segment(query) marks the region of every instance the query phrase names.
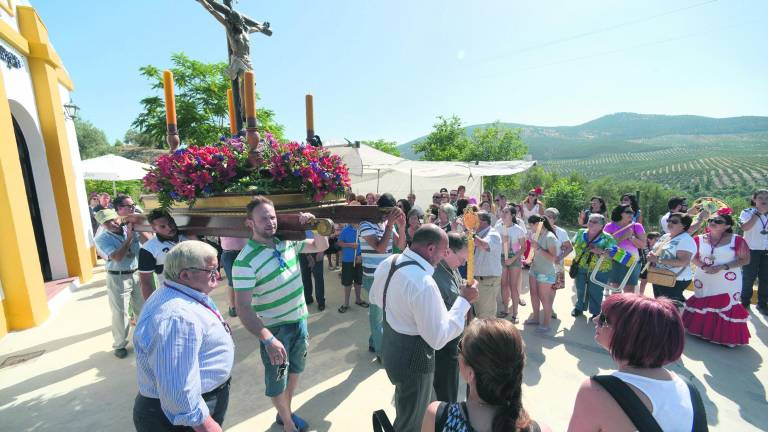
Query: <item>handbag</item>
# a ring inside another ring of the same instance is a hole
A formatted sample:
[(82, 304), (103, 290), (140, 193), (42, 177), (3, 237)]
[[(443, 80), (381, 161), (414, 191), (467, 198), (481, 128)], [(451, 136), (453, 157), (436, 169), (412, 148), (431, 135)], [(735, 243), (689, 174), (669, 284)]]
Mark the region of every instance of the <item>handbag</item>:
[(659, 285), (667, 287), (674, 287), (676, 283), (678, 277), (683, 271), (686, 268), (683, 266), (680, 271), (676, 273), (662, 268), (657, 267), (654, 265), (650, 265), (647, 270), (647, 281), (654, 285)]
[[(585, 248), (576, 260), (572, 261), (572, 263), (569, 269), (569, 275), (572, 279), (576, 279), (578, 274), (579, 266), (580, 262), (586, 252), (592, 254), (589, 250), (589, 245), (595, 241), (600, 235), (600, 233), (592, 239), (588, 241)], [(589, 264), (589, 259), (586, 263)], [(590, 258), (591, 260), (591, 255)]]

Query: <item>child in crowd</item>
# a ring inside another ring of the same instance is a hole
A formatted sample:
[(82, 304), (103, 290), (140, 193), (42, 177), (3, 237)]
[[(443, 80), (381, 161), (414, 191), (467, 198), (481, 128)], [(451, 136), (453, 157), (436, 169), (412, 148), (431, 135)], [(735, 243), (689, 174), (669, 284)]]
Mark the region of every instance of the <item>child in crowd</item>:
[(349, 308), (349, 303), (352, 286), (354, 282), (356, 300), (355, 304), (364, 308), (369, 306), (367, 302), (361, 299), (362, 278), (363, 272), (358, 233), (358, 227), (353, 224), (347, 224), (341, 231), (338, 237), (337, 245), (341, 248), (342, 261), (341, 264), (341, 274), (342, 284), (345, 292), (344, 303), (338, 310), (339, 313), (345, 313)]
[[(645, 268), (647, 261), (647, 256), (653, 249), (659, 237), (661, 236), (659, 232), (649, 232), (647, 234), (646, 247), (639, 249), (640, 259), (640, 268)], [(640, 274), (640, 284), (639, 291), (640, 295), (644, 295), (645, 287), (647, 283), (647, 269)]]

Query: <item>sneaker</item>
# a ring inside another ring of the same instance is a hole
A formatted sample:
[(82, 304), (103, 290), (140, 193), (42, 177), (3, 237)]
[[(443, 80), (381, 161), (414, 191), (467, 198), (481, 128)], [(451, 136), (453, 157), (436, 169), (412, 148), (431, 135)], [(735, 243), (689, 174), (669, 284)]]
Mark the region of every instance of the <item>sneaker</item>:
[[(294, 413), (291, 413), (291, 419), (293, 420), (294, 424), (299, 431), (302, 432), (307, 430), (309, 426), (307, 422), (298, 416)], [(281, 426), (284, 424), (278, 413), (276, 416), (276, 423)]]
[(228, 310), (228, 315), (231, 317), (237, 317), (237, 313), (235, 307), (229, 307)]
[(122, 359), (126, 357), (128, 353), (127, 351), (128, 350), (124, 348), (114, 349), (114, 354), (117, 358)]

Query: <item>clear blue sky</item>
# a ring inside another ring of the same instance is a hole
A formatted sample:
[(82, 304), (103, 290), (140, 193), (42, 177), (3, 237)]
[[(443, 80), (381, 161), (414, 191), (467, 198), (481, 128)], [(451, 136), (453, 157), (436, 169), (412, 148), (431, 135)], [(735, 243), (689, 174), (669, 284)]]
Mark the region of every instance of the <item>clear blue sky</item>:
[[(315, 94), (315, 129), (323, 138), (385, 139), (403, 142), (429, 133), (437, 115), (458, 115), (467, 125), (498, 120), (547, 126), (579, 124), (606, 114), (623, 111), (665, 114), (693, 114), (711, 116), (768, 115), (768, 3), (764, 0), (648, 0), (637, 2), (604, 0), (492, 1), (418, 0), (358, 1), (315, 1), (241, 0), (235, 6), (256, 21), (270, 21), (275, 34), (270, 38), (255, 33), (251, 38), (257, 88), (263, 106), (273, 109), (291, 139), (304, 138), (304, 93)], [(33, 1), (76, 85), (74, 100), (82, 109), (82, 116), (106, 131), (110, 141), (122, 137), (140, 110), (139, 100), (151, 93), (147, 82), (137, 74), (140, 66), (149, 64), (168, 68), (170, 53), (181, 51), (200, 61), (226, 61), (226, 42), (223, 28), (195, 0), (43, 0)]]

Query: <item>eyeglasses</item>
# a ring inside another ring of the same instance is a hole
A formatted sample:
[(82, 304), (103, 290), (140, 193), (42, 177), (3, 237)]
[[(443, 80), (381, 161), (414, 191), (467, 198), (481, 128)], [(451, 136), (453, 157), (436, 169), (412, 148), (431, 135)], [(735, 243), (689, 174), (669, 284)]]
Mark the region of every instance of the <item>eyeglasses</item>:
[(209, 273), (209, 277), (211, 280), (215, 280), (218, 276), (219, 274), (219, 270), (217, 269), (198, 268), (196, 267), (190, 267), (188, 268), (183, 269), (186, 270), (193, 270), (205, 272)]
[(588, 224), (597, 224), (600, 222), (596, 220), (590, 220), (589, 219)]
[(674, 225), (679, 224), (682, 222), (679, 220), (668, 220), (667, 224), (672, 224)]
[(606, 315), (602, 312), (598, 315), (597, 322), (597, 326), (601, 328), (606, 327), (610, 327), (610, 325), (607, 321), (607, 319)]
[(707, 220), (709, 221), (707, 222), (711, 224), (713, 223), (718, 225), (722, 225), (727, 223), (724, 220), (720, 219), (713, 219), (715, 218)]

